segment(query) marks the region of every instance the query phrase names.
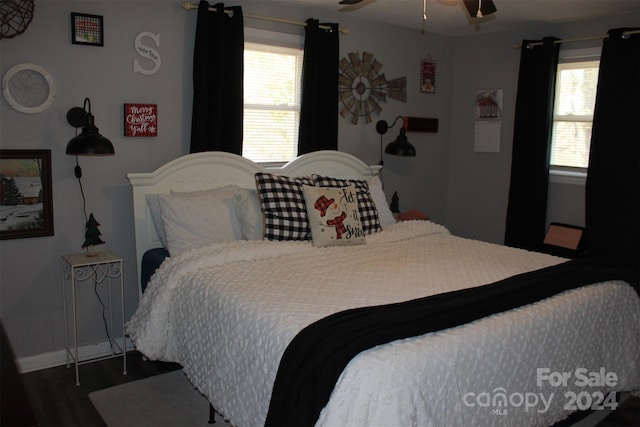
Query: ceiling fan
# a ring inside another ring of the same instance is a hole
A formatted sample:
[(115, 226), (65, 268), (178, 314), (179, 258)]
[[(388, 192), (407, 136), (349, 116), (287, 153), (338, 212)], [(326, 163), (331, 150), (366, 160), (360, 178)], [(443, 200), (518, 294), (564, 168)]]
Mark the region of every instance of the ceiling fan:
[[(493, 0), (462, 0), (465, 7), (471, 18), (482, 18), (488, 15), (495, 13), (497, 10)], [(377, 0), (340, 0), (338, 3), (345, 6), (339, 10), (341, 11), (347, 12), (356, 10), (366, 6), (371, 3), (375, 2)], [(426, 0), (424, 0), (425, 8), (424, 14), (426, 18)]]
[(493, 1), (494, 0), (463, 0), (465, 7), (469, 14), (471, 18), (481, 18), (488, 15), (495, 13), (497, 9)]
[(337, 3), (344, 6), (338, 10), (344, 12), (348, 12), (357, 10), (362, 8), (366, 6), (371, 3), (375, 2), (377, 0), (341, 0)]

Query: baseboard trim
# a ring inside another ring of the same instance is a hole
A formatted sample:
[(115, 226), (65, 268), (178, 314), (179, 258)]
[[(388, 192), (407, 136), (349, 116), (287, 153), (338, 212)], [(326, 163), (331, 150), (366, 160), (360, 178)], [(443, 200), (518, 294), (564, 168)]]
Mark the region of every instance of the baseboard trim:
[[(26, 373), (59, 366), (67, 364), (67, 354), (65, 349), (55, 351), (32, 356), (22, 357), (15, 360), (18, 366), (19, 372)], [(79, 360), (83, 361), (95, 358), (107, 356), (111, 353), (111, 347), (108, 341), (98, 343), (85, 345), (78, 347)], [(129, 351), (135, 349), (133, 344), (127, 337), (126, 342), (126, 350)], [(122, 343), (122, 338), (116, 338), (116, 343)]]

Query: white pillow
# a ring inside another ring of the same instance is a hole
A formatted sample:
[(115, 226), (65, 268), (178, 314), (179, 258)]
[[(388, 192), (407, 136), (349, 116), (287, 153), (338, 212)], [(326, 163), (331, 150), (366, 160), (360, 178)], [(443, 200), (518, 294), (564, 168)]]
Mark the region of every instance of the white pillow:
[(264, 221), (258, 196), (257, 190), (251, 190), (242, 188), (238, 188), (236, 195), (238, 206), (238, 213), (242, 231), (242, 235), (245, 240), (262, 240), (264, 231)]
[(314, 246), (318, 247), (365, 244), (365, 233), (360, 218), (356, 187), (352, 185), (345, 187), (318, 187), (303, 185), (303, 192)]
[(159, 199), (163, 224), (167, 240), (167, 249), (173, 255), (194, 247), (219, 242), (238, 240), (242, 238), (241, 228), (237, 210), (237, 204), (233, 188), (226, 187), (218, 189), (186, 193), (173, 192), (169, 195), (160, 195)]
[(163, 224), (159, 198), (160, 193), (148, 193), (150, 194), (145, 194), (145, 198), (150, 211), (151, 218), (156, 232), (164, 248), (167, 248), (167, 242), (166, 235)]
[(233, 207), (232, 211), (233, 215), (231, 215), (231, 224), (234, 236), (238, 236), (238, 239), (242, 239), (242, 228), (238, 213), (237, 199), (235, 204), (232, 198), (235, 198), (239, 189), (238, 185), (226, 185), (228, 186), (203, 190), (191, 191), (181, 191), (171, 190), (171, 196), (188, 197), (196, 197), (209, 196), (215, 199), (224, 198), (226, 203)]
[(393, 224), (397, 222), (390, 209), (383, 190), (381, 180), (377, 174), (368, 180), (369, 189), (370, 193), (378, 211), (379, 220), (382, 227)]

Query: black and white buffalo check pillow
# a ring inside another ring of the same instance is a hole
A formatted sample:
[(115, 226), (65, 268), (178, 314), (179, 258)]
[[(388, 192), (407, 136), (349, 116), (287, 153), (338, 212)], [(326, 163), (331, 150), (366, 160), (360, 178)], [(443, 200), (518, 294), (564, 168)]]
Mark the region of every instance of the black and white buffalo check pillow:
[(264, 232), (264, 238), (268, 240), (311, 240), (311, 234), (302, 185), (314, 185), (310, 177), (300, 177), (294, 178), (260, 172), (255, 174), (256, 185), (265, 223)]
[(313, 174), (312, 177), (314, 185), (321, 187), (345, 187), (353, 184), (356, 188), (359, 212), (360, 212), (360, 219), (363, 229), (366, 234), (372, 234), (381, 231), (381, 227), (376, 206), (371, 196), (367, 182), (365, 180), (345, 179), (340, 179), (331, 177), (327, 177)]

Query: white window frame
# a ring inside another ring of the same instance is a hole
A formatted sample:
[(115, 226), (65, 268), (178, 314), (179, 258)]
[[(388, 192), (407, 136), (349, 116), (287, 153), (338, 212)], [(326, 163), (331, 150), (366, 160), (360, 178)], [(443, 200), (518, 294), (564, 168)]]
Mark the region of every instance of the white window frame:
[[(271, 47), (276, 51), (280, 48), (291, 48), (303, 51), (304, 45), (304, 35), (282, 33), (251, 28), (245, 28), (244, 32), (245, 42), (245, 46), (253, 44), (257, 44), (262, 45), (262, 48), (268, 51)], [(288, 162), (284, 161), (262, 162), (256, 162), (266, 167), (273, 166), (282, 166)], [(245, 104), (243, 108), (249, 107), (255, 109), (268, 108), (261, 105)], [(298, 105), (293, 107), (283, 107), (283, 109), (297, 109), (298, 115), (300, 112), (300, 100), (298, 100)], [(298, 74), (301, 74), (302, 61), (299, 61), (299, 67)], [(299, 92), (301, 91), (301, 78), (297, 83)]]
[[(585, 185), (587, 173), (587, 169), (566, 167), (550, 165), (550, 182), (555, 183), (575, 185)], [(564, 49), (559, 52), (559, 64), (564, 64), (574, 62), (578, 62), (595, 60), (599, 60), (601, 55), (601, 47), (590, 47), (592, 48), (572, 49)], [(555, 122), (555, 113), (554, 120)]]

